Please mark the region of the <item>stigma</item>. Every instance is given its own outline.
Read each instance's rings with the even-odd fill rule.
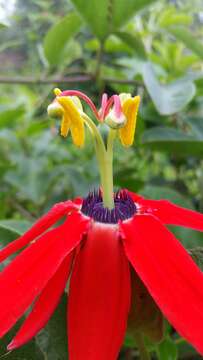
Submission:
[[[103,206],[102,192],[99,189],[98,191],[90,192],[87,197],[83,199],[82,207],[81,208],[81,212],[85,215],[91,217],[95,221],[103,223],[112,224],[118,224],[119,220],[123,221],[128,219],[132,217],[137,212],[137,208],[135,204],[129,194],[126,190],[120,190],[114,194],[114,209],[109,209]]]

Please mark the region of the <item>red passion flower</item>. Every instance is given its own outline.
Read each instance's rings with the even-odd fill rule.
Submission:
[[[8,346],[8,350],[13,350],[26,343],[46,325],[57,305],[69,279],[67,323],[69,356],[71,360],[115,360],[118,356],[126,330],[129,315],[136,318],[133,308],[138,304],[133,299],[137,292],[151,301],[154,313],[160,314],[158,322],[161,322],[161,313],[165,316],[181,336],[191,343],[203,355],[203,278],[202,273],[188,253],[166,226],[171,224],[203,231],[203,214],[177,206],[166,200],[148,200],[127,190],[121,190],[115,193],[110,193],[111,186],[105,176],[110,174],[110,170],[105,171],[100,158],[102,190],[92,192],[85,198],[81,198],[56,204],[47,214],[43,216],[23,235],[0,251],[1,262],[17,251],[22,250],[4,269],[0,275],[0,336],[4,336],[25,312],[31,307],[29,314],[14,338]],[[112,138],[112,132],[124,131],[119,134],[122,143],[127,143],[135,126],[132,122],[131,113],[136,119],[137,107],[131,97],[117,97],[109,101],[104,95],[99,113],[93,108],[99,121],[110,124],[110,133],[109,145]],[[72,98],[79,93],[57,93],[57,98],[52,105],[51,111],[63,115],[63,133],[70,129],[74,143],[81,147],[82,118],[86,118],[78,100]],[[155,334],[148,318],[149,326],[140,325],[139,330],[152,338],[160,339],[162,334]],[[51,227],[61,219],[65,220],[55,228]],[[100,141],[95,134],[95,143]],[[110,153],[107,145],[105,152]],[[124,127],[119,127],[123,120]],[[150,318],[151,313],[144,316]],[[94,133],[94,125],[91,124]],[[77,121],[81,121],[78,126]]]

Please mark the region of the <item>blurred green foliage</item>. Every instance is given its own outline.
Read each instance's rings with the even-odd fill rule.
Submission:
[[[46,107],[53,98],[52,89],[56,85],[62,89],[79,89],[87,93],[98,105],[103,91],[110,95],[116,92],[129,92],[141,95],[142,101],[138,122],[138,127],[134,146],[127,151],[116,144],[114,167],[114,175],[115,187],[125,187],[156,199],[165,198],[184,206],[203,211],[203,61],[203,16],[201,0],[113,0],[89,0],[85,2],[81,0],[16,0],[12,13],[5,12],[5,19],[1,19],[0,34],[1,39],[0,50],[0,193],[0,224],[1,246],[15,238],[20,234],[55,202],[81,195],[98,186],[99,179],[91,141],[80,151],[72,146],[70,139],[61,139],[57,132],[60,125],[47,118]],[[64,330],[60,326],[62,317],[61,307],[37,339],[14,353],[7,355],[7,359],[34,359],[63,360],[67,358],[65,341],[60,341],[64,336]],[[197,353],[185,343],[167,325],[165,339],[158,347],[148,344],[152,352],[159,360],[198,359]],[[195,254],[198,264],[198,253],[202,259],[201,243],[202,235],[192,231],[175,228],[174,232],[184,243]],[[134,359],[137,355],[133,339],[127,339],[120,358]],[[58,326],[61,330],[61,339],[58,335]],[[49,339],[50,335],[54,338],[55,344]],[[1,352],[5,354],[5,346]]]

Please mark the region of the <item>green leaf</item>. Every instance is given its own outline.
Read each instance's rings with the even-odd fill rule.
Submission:
[[[125,53],[131,55],[133,55],[133,49],[131,48],[124,42],[115,35],[110,35],[106,41],[105,40],[105,44],[104,49],[106,53]],[[98,42],[99,44],[99,41]]]
[[[179,80],[168,85],[164,85],[159,82],[150,63],[143,64],[142,70],[142,74],[145,85],[153,101],[156,108],[160,114],[165,115],[174,114],[182,109],[191,101],[195,94],[195,86],[193,82],[188,80]]]
[[[169,187],[165,186],[147,185],[140,192],[144,197],[157,200],[164,199],[171,201],[176,204],[187,208],[194,209],[194,207],[192,203],[185,197],[179,192]]]
[[[0,108],[0,128],[4,128],[13,127],[16,123],[17,120],[23,116],[25,112],[25,108],[23,104],[20,104],[13,107]]]
[[[191,118],[186,118],[185,121],[189,126],[191,130],[191,132],[196,138],[202,140],[203,142],[203,118],[195,117],[189,117]]]
[[[22,324],[25,319],[24,316],[11,330],[10,332],[3,337],[4,338],[0,340],[0,358],[3,360],[3,359],[12,360],[45,360],[43,353],[40,350],[34,339],[30,341],[19,349],[9,352],[6,350],[6,346],[10,343],[12,339],[15,335],[17,331]]]
[[[22,235],[32,224],[31,222],[24,220],[10,220],[4,219],[6,220],[0,220],[0,229],[5,229],[9,231],[18,235]]]
[[[50,360],[64,360],[68,358],[67,349],[67,336],[66,325],[67,301],[65,293],[60,303],[49,321],[47,325],[38,335],[36,341],[39,347],[45,356],[45,359]]]
[[[4,29],[4,28],[9,26],[7,22],[2,20],[0,22],[0,29]]]
[[[114,34],[117,36],[125,43],[131,48],[134,50],[136,56],[142,59],[142,60],[146,60],[147,59],[147,55],[145,50],[144,45],[140,36],[139,35],[133,36],[132,34],[122,31],[118,31]]]
[[[187,228],[175,226],[169,226],[170,232],[171,230],[178,240],[179,239],[185,248],[188,249],[201,246],[203,243],[203,233],[201,232],[195,231]]]
[[[126,1],[116,0],[104,0],[100,1],[96,0],[89,0],[85,2],[82,0],[71,0],[74,5],[86,22],[96,36],[102,40],[114,32],[126,23],[136,12],[140,10],[146,6],[151,4],[157,0],[130,0]]]
[[[5,246],[13,241],[19,237],[19,234],[15,232],[13,232],[4,228],[5,227],[0,227],[0,249],[4,248]],[[0,271],[2,270],[5,264],[3,263],[1,263],[0,266]],[[10,260],[11,259],[8,259],[8,263]]]
[[[2,52],[10,48],[12,48],[12,49],[16,47],[16,48],[20,46],[20,41],[18,40],[12,40],[8,41],[8,39],[6,42],[1,44],[0,47],[0,52]],[[1,23],[0,25],[0,30],[1,28]]]
[[[130,48],[129,45],[120,39],[118,37],[116,32],[115,35],[110,35],[106,41],[104,46],[105,52],[112,53],[116,53],[120,52],[130,54],[132,55],[134,49]],[[100,44],[99,40],[98,39],[94,37],[95,38],[92,38],[85,43],[85,48],[91,51],[98,51]]]
[[[173,25],[190,25],[192,22],[192,16],[187,13],[183,12],[182,12],[173,5],[169,5],[171,6],[168,6],[160,13],[159,14],[158,22],[161,27],[167,27]]]
[[[8,343],[12,340],[10,337],[10,340],[5,342],[1,357],[3,360],[5,356],[5,359],[8,360],[45,360],[43,353],[41,352],[35,344],[35,341],[33,340],[31,341],[27,344],[20,348],[9,353],[6,349],[6,343],[8,346]],[[13,332],[13,338],[15,334]]]
[[[112,21],[115,29],[118,29],[126,23],[129,19],[133,17],[135,13],[150,5],[156,1],[157,0],[127,0],[129,1],[116,0],[112,1],[113,6],[112,11]],[[107,1],[108,3],[111,1]]]
[[[130,348],[134,348],[136,347],[136,343],[132,335],[127,332],[126,337],[125,335],[124,343],[126,347]]]
[[[24,156],[21,154],[15,158],[13,157],[16,165],[15,169],[9,170],[5,175],[5,179],[8,184],[13,186],[18,192],[17,197],[23,199],[29,199],[38,204],[42,203],[44,200],[52,182],[52,177],[47,167],[47,162],[48,160],[44,157],[32,157]]]
[[[193,35],[186,27],[180,26],[174,26],[172,27],[168,27],[167,30],[169,32],[177,39],[181,41],[186,47],[192,51],[202,59],[203,59],[203,43],[201,42],[197,39]]]
[[[81,18],[74,12],[72,12],[65,17],[61,20],[48,31],[44,39],[44,49],[45,55],[51,66],[52,65],[57,65],[58,60],[59,61],[65,47],[67,43],[79,30],[81,26]]]
[[[172,128],[164,127],[154,127],[148,130],[143,133],[142,142],[144,145],[152,149],[160,151],[168,151],[171,153],[182,156],[192,155],[199,156],[203,156],[203,140],[187,135],[180,131]]]
[[[199,354],[197,354],[196,350],[188,343],[187,343],[185,339],[181,338],[179,339],[178,340],[178,349],[179,359],[186,360],[186,359],[197,360],[202,360],[202,356]]]
[[[190,255],[191,255],[193,259],[201,270],[203,270],[203,247],[197,247],[195,248],[189,249],[188,251]]]
[[[178,355],[177,352],[177,347],[175,343],[169,338],[167,338],[159,344],[158,349],[158,356],[159,360],[176,360]]]
[[[61,61],[62,67],[62,69],[65,64],[65,68],[66,67],[74,61],[79,58],[82,57],[82,49],[79,43],[80,42],[78,42],[74,40],[70,40],[67,45],[68,46],[65,46],[63,53],[63,61]],[[59,65],[58,68],[60,68]]]
[[[24,233],[27,229],[31,227],[32,223],[28,221],[22,220],[0,220],[0,248],[2,248],[8,244],[13,241]],[[0,268],[1,270],[1,265]]]

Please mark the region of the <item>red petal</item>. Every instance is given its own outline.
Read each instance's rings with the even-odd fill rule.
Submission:
[[[15,252],[19,250],[28,244],[37,237],[43,233],[50,227],[66,214],[72,210],[75,209],[75,205],[70,201],[66,201],[66,202],[56,204],[52,207],[48,213],[44,215],[37,221],[34,224],[26,233],[19,238],[9,244],[4,248],[0,251],[0,262],[4,261],[5,259]]]
[[[199,213],[199,212],[184,208],[174,204],[167,200],[151,200],[145,199],[137,194],[132,192],[128,192],[134,202],[138,203],[140,206],[140,212],[145,213],[152,214],[159,218],[164,224],[176,225],[191,228],[195,230],[203,231],[203,214]]]
[[[68,306],[69,352],[71,360],[105,360],[103,359],[114,360],[117,358],[123,339],[125,332],[130,300],[130,282],[129,265],[124,253],[122,244],[119,240],[116,226],[96,223],[89,232],[88,237],[77,258],[71,279],[70,288],[70,293]]]
[[[195,211],[180,207],[166,200],[156,200],[158,201],[153,201],[153,208],[152,213],[160,219],[163,223],[168,224],[177,225],[186,227],[191,228],[195,230],[203,231],[203,214],[200,213]]]
[[[87,218],[83,217],[78,213],[74,213],[69,216],[65,223],[59,227],[50,231],[43,235],[34,243],[33,243],[12,261],[3,271],[0,275],[0,292],[1,296],[0,301],[0,336],[3,336],[15,323],[23,314],[35,299],[41,292],[48,282],[53,276],[65,258],[73,249],[80,242],[83,232],[87,230],[88,222]]]
[[[6,349],[11,350],[18,348],[30,340],[45,326],[54,311],[60,300],[60,298],[65,288],[68,277],[71,267],[72,260],[72,256],[68,255],[53,277],[51,278],[46,286],[35,303],[32,310],[26,319],[18,332]]]
[[[73,201],[72,199],[73,204],[77,206],[78,207],[80,207],[82,205],[83,201],[84,200],[80,197],[76,197],[76,199],[75,197]]]
[[[161,223],[161,222],[152,216],[146,215],[134,216],[131,221],[126,221],[120,225],[124,235],[124,245],[127,256],[150,293],[164,314],[181,335],[194,345],[199,352],[203,354],[203,275],[181,244],[177,240]]]
[[[128,193],[132,199],[133,201],[138,203],[143,201],[144,199],[145,201],[144,197],[143,197],[140,195],[136,193],[134,193],[126,189],[123,189],[128,192]]]

